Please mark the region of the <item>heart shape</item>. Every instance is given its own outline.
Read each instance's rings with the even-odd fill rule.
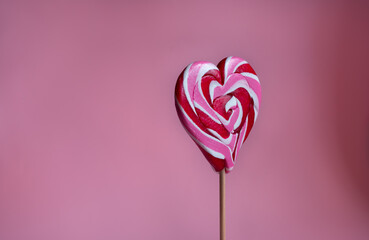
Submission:
[[[190,136],[198,146],[215,171],[219,172],[224,169],[228,172],[232,170],[239,151],[242,145],[248,136],[253,126],[258,114],[261,97],[261,89],[259,80],[253,68],[243,59],[236,57],[228,57],[220,61],[217,66],[209,62],[195,62],[187,66],[180,75],[177,81],[175,91],[175,102],[177,112],[182,124]]]

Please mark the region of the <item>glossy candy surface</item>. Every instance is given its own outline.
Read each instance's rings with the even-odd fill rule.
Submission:
[[[175,103],[178,115],[182,124],[190,136],[195,142],[214,169],[218,172],[225,168],[226,172],[232,171],[239,151],[242,145],[248,136],[258,115],[261,96],[261,89],[259,80],[253,68],[243,59],[236,57],[227,57],[220,62],[217,66],[209,62],[195,62],[187,66],[178,78],[175,90]]]

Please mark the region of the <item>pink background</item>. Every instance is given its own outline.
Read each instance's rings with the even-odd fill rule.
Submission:
[[[272,239],[365,240],[369,239],[369,15],[369,4],[365,1],[310,1],[298,3],[294,1],[259,1],[255,3],[231,0],[227,4],[216,1],[159,1],[155,3],[111,1],[51,3],[47,1],[20,3],[1,0],[0,7],[0,240],[22,240],[179,239],[218,239],[218,177],[180,125],[174,106],[174,86],[178,75],[186,65],[196,60],[207,60],[216,63],[225,56],[234,55],[247,59],[253,66],[262,82],[263,98],[259,119],[240,153],[235,169],[227,177],[227,239],[268,240]]]

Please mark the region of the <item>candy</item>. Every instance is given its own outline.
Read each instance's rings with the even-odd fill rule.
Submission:
[[[248,136],[258,115],[261,96],[261,89],[259,80],[253,68],[243,59],[236,57],[227,57],[220,62],[217,66],[209,62],[195,62],[187,66],[178,78],[175,89],[175,104],[178,115],[182,124],[190,136],[198,146],[215,171],[219,172],[224,169],[227,173],[232,170],[239,151],[243,143]]]

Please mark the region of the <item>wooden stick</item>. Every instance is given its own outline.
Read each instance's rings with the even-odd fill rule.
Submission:
[[[219,188],[220,196],[220,240],[225,240],[225,169],[223,169],[220,173],[219,184],[220,190]]]

